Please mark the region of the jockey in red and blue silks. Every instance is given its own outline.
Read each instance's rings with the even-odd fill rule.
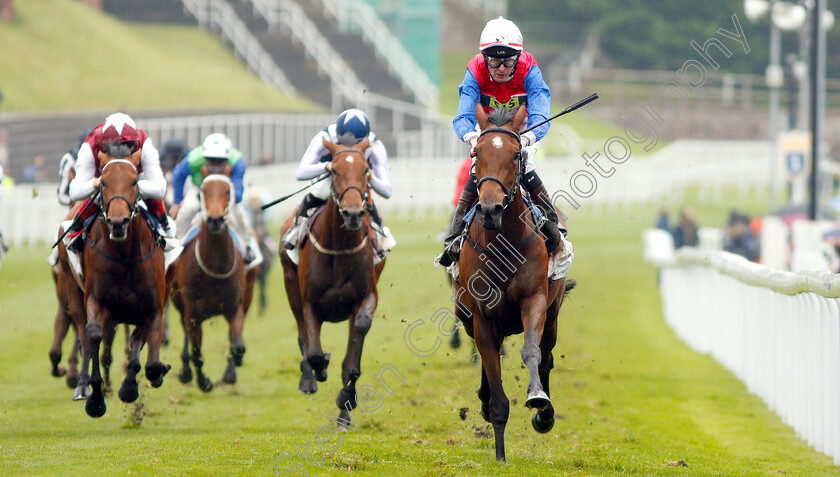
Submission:
[[[487,114],[500,106],[511,109],[522,107],[527,109],[527,120],[522,127],[526,128],[528,124],[537,124],[548,119],[550,112],[550,90],[543,78],[537,62],[532,55],[523,50],[522,34],[513,22],[500,17],[487,23],[481,35],[479,46],[480,51],[467,65],[465,76],[459,88],[459,107],[453,125],[456,135],[473,148],[480,134],[475,114],[476,105],[481,104]],[[564,245],[562,260],[571,254],[571,246],[565,238],[566,230],[565,224],[561,222],[551,201],[551,197],[536,172],[533,159],[541,140],[548,131],[550,123],[546,123],[532,130],[520,135],[524,168],[522,184],[527,190],[532,201],[548,219],[541,229],[545,235],[549,254],[560,244]],[[460,250],[460,243],[456,239],[463,230],[463,217],[473,206],[479,196],[473,172],[462,192],[450,226],[450,234],[445,240],[445,250],[435,261],[443,266],[449,266],[457,260]]]
[[[100,211],[100,207],[95,203],[90,203],[95,192],[100,185],[101,166],[97,155],[103,151],[107,153],[116,147],[129,155],[141,149],[140,164],[138,168],[138,187],[140,198],[144,199],[147,208],[158,220],[160,226],[159,233],[164,236],[169,235],[169,225],[163,200],[166,187],[166,180],[160,167],[158,152],[152,141],[144,131],[137,128],[132,118],[124,113],[116,113],[107,117],[105,121],[94,128],[85,139],[79,150],[75,166],[76,176],[70,183],[68,193],[70,199],[74,201],[86,199],[80,210],[84,211],[80,218],[87,219]],[[67,246],[72,250],[77,243],[73,243],[81,234],[69,232]],[[175,247],[174,242],[167,241],[167,248]]]

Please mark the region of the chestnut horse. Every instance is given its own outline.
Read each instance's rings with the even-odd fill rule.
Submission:
[[[363,153],[369,145],[368,138],[355,145],[343,145],[331,143],[325,139],[324,144],[333,157],[326,170],[332,175],[331,194],[323,211],[312,219],[308,237],[301,247],[297,266],[281,248],[280,257],[284,272],[285,290],[298,327],[298,342],[303,358],[300,364],[302,374],[299,384],[299,391],[306,394],[315,393],[318,388],[316,381],[326,381],[330,354],[322,350],[320,338],[321,327],[324,322],[338,323],[349,319],[349,334],[347,351],[342,364],[341,389],[335,402],[340,410],[339,423],[350,423],[350,412],[357,406],[355,384],[361,373],[361,355],[365,337],[370,328],[378,300],[376,284],[385,264],[385,259],[374,266],[374,251],[369,237],[370,231],[367,203],[371,200],[369,183],[370,169]],[[283,224],[281,236],[289,229],[295,212]]]
[[[478,392],[482,417],[494,427],[496,460],[505,461],[504,433],[509,414],[509,402],[503,389],[500,362],[500,351],[504,337],[524,332],[524,342],[520,356],[529,372],[526,407],[537,410],[532,419],[532,426],[540,433],[548,432],[554,424],[554,414],[549,391],[549,373],[554,365],[552,351],[557,339],[557,318],[565,293],[574,286],[574,281],[563,279],[548,283],[548,258],[544,241],[533,222],[522,196],[519,183],[524,169],[518,131],[525,117],[525,107],[516,110],[496,109],[488,118],[479,104],[475,111],[482,131],[475,148],[476,155],[475,174],[479,194],[474,221],[471,225],[460,255],[458,280],[455,284],[455,295],[463,306],[457,306],[457,314],[469,336],[474,338],[482,363],[481,385]]]
[[[121,400],[128,403],[137,400],[139,393],[136,376],[140,369],[140,351],[148,341],[148,352],[145,373],[152,386],[159,387],[171,366],[160,362],[159,355],[163,332],[162,311],[167,298],[165,278],[163,249],[158,245],[152,229],[140,210],[139,202],[138,173],[140,150],[129,156],[124,151],[113,156],[100,153],[98,157],[101,166],[100,187],[102,210],[92,225],[81,253],[81,262],[84,279],[84,292],[80,303],[78,294],[68,295],[68,303],[76,328],[85,332],[80,334],[83,353],[82,367],[76,394],[88,384],[92,387],[85,406],[87,414],[92,417],[101,417],[106,411],[100,367],[99,348],[104,339],[106,346],[112,340],[116,324],[123,323],[135,326],[130,338],[130,353],[126,376],[118,393]],[[93,362],[90,376],[86,373],[89,360]]]
[[[231,234],[228,224],[230,209],[234,204],[235,193],[233,183],[229,177],[231,166],[226,162],[223,169],[210,173],[206,163],[202,168],[204,179],[200,187],[201,215],[202,221],[198,235],[187,244],[180,256],[170,269],[172,275],[171,298],[173,304],[182,316],[182,323],[185,333],[183,350],[181,355],[182,363],[179,378],[183,384],[192,381],[190,358],[196,371],[198,388],[206,392],[212,390],[213,384],[202,371],[203,361],[201,350],[203,336],[202,324],[206,319],[221,314],[225,316],[229,326],[230,350],[227,367],[221,380],[231,385],[237,381],[236,367],[242,365],[245,348],[243,337],[243,329],[245,316],[250,306],[258,267],[248,270]]]

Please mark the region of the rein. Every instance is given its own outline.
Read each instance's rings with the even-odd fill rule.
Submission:
[[[88,242],[92,249],[98,253],[101,256],[113,262],[125,265],[132,265],[142,263],[146,261],[152,257],[156,251],[154,242],[150,242],[150,248],[149,252],[146,256],[139,258],[128,258],[114,257],[107,254],[104,251],[97,247],[95,242],[90,237],[86,237]]]
[[[236,269],[236,262],[235,255],[236,251],[232,239],[231,242],[231,248],[234,255],[234,259],[230,270],[221,274],[216,273],[210,270],[202,260],[200,252],[200,242],[198,238],[196,238],[194,254],[199,268],[206,274],[212,278],[219,279],[226,279],[233,275]]]

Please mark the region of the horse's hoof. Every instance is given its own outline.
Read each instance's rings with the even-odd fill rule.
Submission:
[[[200,389],[204,392],[210,392],[213,388],[214,386],[211,380],[202,375],[201,374],[198,378],[198,383],[199,389]]]
[[[307,378],[306,377],[302,377],[299,383],[299,392],[306,394],[315,394],[318,390],[318,386],[316,381],[311,376]]]
[[[541,414],[545,413],[545,411],[541,411],[539,410],[535,412],[532,418],[532,425],[535,430],[540,433],[546,433],[550,431],[553,427],[555,423],[554,412],[552,408],[547,409],[548,418],[542,418]]]
[[[105,398],[95,399],[91,397],[86,401],[85,408],[87,414],[91,417],[96,418],[100,417],[104,415],[106,411],[106,405],[104,399]]]
[[[72,400],[76,401],[81,400],[85,400],[91,395],[91,391],[88,385],[83,386],[77,386],[73,395]]]
[[[186,384],[192,381],[193,376],[192,373],[191,369],[188,367],[184,367],[179,371],[178,376],[179,379],[181,383]]]
[[[529,395],[525,403],[526,407],[532,409],[544,410],[551,406],[551,402],[548,396],[544,391],[540,390]]]
[[[124,381],[119,389],[118,394],[120,400],[126,403],[131,403],[135,401],[139,396],[139,390],[138,385],[136,381]]]
[[[168,364],[165,364],[158,362],[146,366],[146,377],[154,388],[161,387],[164,377],[172,367]]]
[[[232,348],[230,355],[234,361],[235,367],[242,367],[244,360],[245,348],[244,346],[240,348]]]
[[[237,381],[237,377],[235,369],[231,362],[231,365],[229,365],[222,378],[222,382],[226,384],[235,384]]]
[[[76,387],[78,383],[78,376],[76,375],[77,376],[68,375],[66,379],[66,383],[68,387],[72,389]]]
[[[312,356],[307,359],[308,363],[312,369],[314,374],[317,381],[322,382],[327,381],[327,368],[329,364],[330,358],[330,353],[326,353],[322,355],[316,355]]]
[[[51,369],[51,375],[54,377],[60,377],[65,376],[67,372],[66,368],[65,368],[61,366],[53,366]]]

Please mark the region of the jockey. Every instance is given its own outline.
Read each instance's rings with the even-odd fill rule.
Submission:
[[[190,227],[192,221],[201,209],[199,189],[204,179],[202,168],[206,163],[213,165],[230,164],[231,168],[230,177],[234,190],[235,204],[230,208],[232,229],[241,243],[246,245],[245,260],[249,265],[254,266],[261,262],[254,259],[261,255],[242,201],[244,190],[244,176],[246,165],[241,153],[238,149],[233,148],[231,141],[223,133],[214,133],[207,136],[202,145],[191,150],[173,169],[173,187],[174,191],[173,204],[170,208],[170,215],[176,219],[176,228],[179,232],[179,239],[183,239]],[[185,192],[187,177],[195,187]]]
[[[481,33],[478,53],[467,65],[465,76],[459,88],[460,101],[457,114],[453,122],[455,133],[473,149],[480,134],[475,115],[476,105],[480,103],[487,113],[497,107],[516,108],[522,106],[527,107],[528,117],[522,128],[548,119],[550,111],[550,91],[533,56],[523,49],[523,37],[517,26],[509,20],[500,17],[488,22]],[[546,123],[520,136],[524,166],[522,184],[527,190],[532,201],[548,219],[541,229],[546,236],[550,255],[561,241],[565,243],[566,225],[560,221],[546,189],[535,170],[534,157],[540,141],[548,131],[550,124]],[[475,176],[472,172],[466,186],[462,192],[450,226],[450,234],[445,240],[445,251],[436,259],[442,266],[449,266],[456,260],[460,252],[459,241],[455,240],[463,230],[463,217],[472,208],[478,197]]]
[[[71,201],[86,200],[81,219],[87,219],[100,211],[100,205],[95,203],[88,206],[92,196],[100,187],[101,166],[97,155],[101,152],[120,159],[141,150],[138,181],[138,188],[140,196],[144,201],[148,210],[158,221],[157,231],[163,240],[164,250],[168,252],[176,248],[178,244],[171,235],[169,222],[162,198],[166,188],[166,182],[160,168],[158,152],[152,141],[144,131],[137,128],[134,121],[130,116],[119,112],[108,116],[104,122],[98,125],[88,134],[79,150],[76,162],[76,175],[69,185],[68,194]],[[76,251],[81,244],[81,221],[76,221],[70,231],[67,235],[65,244],[69,250]]]
[[[81,147],[85,140],[92,130],[87,127],[78,138],[78,143],[75,147],[64,154],[60,160],[59,171],[59,185],[57,190],[58,200],[61,205],[69,206],[73,204],[69,196],[70,172],[75,170],[76,161]]]
[[[323,139],[350,146],[357,144],[367,138],[371,141],[364,154],[371,168],[370,185],[379,195],[387,199],[391,196],[392,188],[388,167],[386,149],[382,143],[370,130],[370,123],[365,113],[357,109],[347,109],[339,115],[335,124],[330,125],[315,135],[307,148],[295,173],[297,180],[308,180],[317,178],[326,172],[326,166],[333,158],[323,144]],[[293,223],[282,239],[285,248],[292,251],[298,244],[306,232],[310,209],[319,207],[327,202],[331,188],[331,177],[315,184],[303,199]],[[373,225],[382,230],[382,220],[374,204],[371,202],[370,216]]]

